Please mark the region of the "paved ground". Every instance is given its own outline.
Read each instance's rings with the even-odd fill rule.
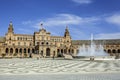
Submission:
[[[52,74],[46,75],[48,74],[34,75],[0,75],[0,80],[120,80],[120,74],[116,73],[104,73],[100,74],[102,73],[92,74],[93,73],[89,74]]]
[[[120,80],[120,61],[118,60],[97,61],[89,61],[71,60],[63,60],[41,59],[40,60],[34,59],[0,59],[0,80],[22,80],[34,80],[32,79],[39,80]]]

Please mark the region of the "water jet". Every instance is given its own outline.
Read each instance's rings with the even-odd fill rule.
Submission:
[[[91,36],[90,45],[86,45],[84,44],[81,46],[80,46],[78,55],[74,57],[77,58],[78,58],[86,60],[93,60],[91,61],[96,60],[109,60],[113,59],[111,60],[115,59],[115,56],[111,56],[107,53],[104,51],[104,48],[102,44],[97,44],[94,42],[94,38],[92,33]]]

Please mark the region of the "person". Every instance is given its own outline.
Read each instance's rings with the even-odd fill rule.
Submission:
[[[37,60],[39,60],[39,57],[37,57]]]
[[[53,53],[53,60],[55,56],[55,53]]]

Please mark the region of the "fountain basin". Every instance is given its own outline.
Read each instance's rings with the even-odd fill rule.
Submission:
[[[73,56],[74,59],[85,60],[115,60],[115,56]]]

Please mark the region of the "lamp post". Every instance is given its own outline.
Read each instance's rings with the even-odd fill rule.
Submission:
[[[42,57],[44,57],[43,54],[44,56],[43,52],[43,48],[44,44],[43,40],[44,40],[43,32],[41,32],[41,40],[42,41],[41,46],[41,52],[40,52]],[[43,23],[40,24],[41,31],[43,30]]]

